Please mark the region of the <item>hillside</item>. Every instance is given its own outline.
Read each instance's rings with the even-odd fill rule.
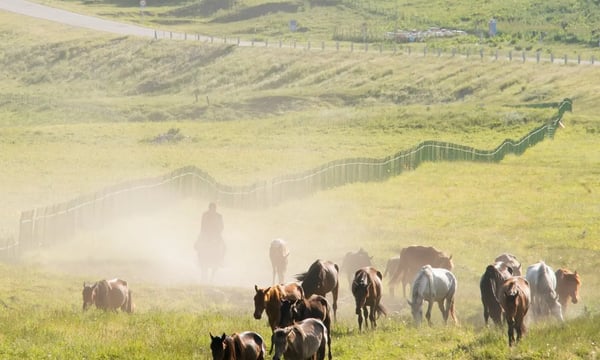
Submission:
[[[552,358],[593,357],[597,351],[598,315],[598,209],[600,189],[598,141],[598,70],[593,66],[482,60],[475,57],[423,57],[419,55],[246,47],[188,41],[153,40],[100,34],[0,12],[0,195],[0,237],[6,242],[17,237],[20,211],[71,199],[131,179],[160,176],[182,166],[195,165],[228,184],[248,184],[346,157],[382,157],[432,138],[487,149],[493,148],[507,138],[517,138],[550,119],[557,110],[550,105],[569,96],[575,104],[553,140],[544,141],[519,156],[509,156],[497,165],[460,162],[430,163],[383,182],[351,184],[256,212],[224,207],[229,260],[216,286],[201,283],[191,246],[208,199],[194,198],[175,204],[153,204],[151,213],[133,214],[117,222],[27,252],[16,262],[2,265],[0,354],[9,358],[48,357],[124,358],[133,353],[140,358],[207,358],[206,333],[254,328],[267,335],[265,324],[251,318],[253,286],[271,282],[266,250],[270,239],[284,236],[292,249],[289,276],[301,272],[317,256],[340,262],[344,254],[364,246],[380,269],[402,247],[417,243],[431,245],[453,254],[459,286],[457,306],[461,327],[442,327],[438,310],[434,308],[434,328],[415,329],[403,299],[390,298],[386,286],[384,301],[393,311],[376,332],[358,333],[347,282],[342,284],[340,321],[335,327],[334,357],[342,359],[369,358]],[[569,305],[566,324],[535,323],[521,345],[509,351],[504,332],[483,329],[478,284],[483,269],[499,252],[514,251],[525,265],[544,259],[551,265],[579,271],[583,280],[580,303]],[[127,277],[134,289],[139,312],[131,317],[95,312],[81,313],[81,281],[111,276]],[[111,8],[119,2],[88,2],[89,7]],[[181,135],[163,143],[166,134]],[[76,1],[63,3],[73,7],[82,5]],[[140,9],[122,6],[124,13]],[[432,345],[432,336],[443,340]]]

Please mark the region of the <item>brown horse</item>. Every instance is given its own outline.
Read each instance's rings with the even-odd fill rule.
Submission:
[[[224,332],[221,337],[210,334],[211,340],[210,346],[213,360],[264,360],[266,351],[263,339],[258,333],[248,331],[227,336]]]
[[[309,268],[307,272],[296,275],[296,279],[301,282],[305,297],[309,297],[314,294],[325,296],[329,292],[331,292],[333,297],[333,302],[334,322],[336,318],[339,283],[338,279],[339,275],[339,266],[331,261],[316,260]]]
[[[275,283],[276,274],[278,277],[279,283],[284,283],[285,279],[285,274],[287,269],[289,252],[286,246],[286,242],[282,239],[276,239],[271,242],[269,251],[269,255],[272,267],[272,284],[276,284]]]
[[[498,293],[498,300],[504,311],[507,324],[508,324],[508,337],[510,346],[519,341],[526,330],[524,319],[529,309],[531,301],[531,295],[529,283],[524,277],[521,276],[508,278],[500,287]],[[517,334],[516,341],[514,334],[515,330]]]
[[[409,246],[401,250],[397,268],[391,273],[390,282],[392,284],[396,284],[401,281],[402,283],[404,299],[406,296],[406,285],[410,284],[411,286],[415,277],[424,265],[429,265],[433,268],[443,268],[452,271],[453,267],[452,256],[449,256],[433,247],[417,246]]]
[[[93,304],[98,308],[104,310],[112,310],[116,311],[119,307],[123,311],[130,313],[135,309],[132,300],[131,291],[128,287],[127,281],[119,279],[113,279],[111,280],[101,280],[93,284],[89,284],[84,282],[82,294],[83,298],[83,310],[87,310],[87,308]]]
[[[331,351],[331,309],[327,300],[324,296],[318,295],[313,295],[306,299],[300,299],[295,301],[283,300],[281,303],[281,313],[279,327],[283,328],[308,318],[313,318],[321,320],[327,329],[328,339],[328,356],[330,360],[332,358]]]
[[[285,299],[293,301],[303,298],[303,291],[301,286],[296,283],[290,283],[283,285],[276,285],[265,288],[259,288],[255,284],[255,290],[254,303],[255,307],[254,314],[254,318],[258,320],[261,319],[262,313],[266,312],[269,324],[272,330],[276,328],[280,321],[280,307],[281,301]]]
[[[499,327],[502,323],[502,308],[499,303],[496,295],[498,287],[503,284],[505,280],[512,276],[512,268],[508,267],[504,262],[497,262],[492,265],[488,265],[480,280],[480,285],[481,299],[483,306],[483,313],[485,324],[487,327],[489,318]]]
[[[365,327],[368,328],[369,320],[373,330],[377,325],[376,320],[380,314],[386,315],[386,311],[381,302],[382,292],[382,275],[380,271],[370,266],[366,266],[356,271],[354,277],[352,284],[352,293],[355,299],[356,307],[355,311],[358,316],[359,331],[362,331],[363,313],[365,320]]]
[[[579,300],[579,289],[581,282],[579,275],[576,270],[574,273],[564,268],[560,268],[555,273],[557,282],[556,287],[556,291],[559,297],[558,300],[562,307],[563,315],[566,311],[567,305],[570,299],[573,304],[577,304]]]
[[[372,266],[372,258],[362,247],[358,251],[354,252],[347,252],[343,260],[340,268],[341,272],[345,273],[347,277],[349,286],[351,286],[355,272],[359,269],[368,266]]]

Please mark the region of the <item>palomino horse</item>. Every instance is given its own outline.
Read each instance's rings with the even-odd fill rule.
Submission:
[[[401,281],[402,283],[404,299],[406,296],[406,285],[411,283],[424,265],[429,265],[434,268],[443,268],[452,271],[453,267],[452,256],[449,256],[433,247],[417,246],[409,246],[401,250],[398,265],[395,270],[395,272],[390,273],[390,284],[396,284]]]
[[[559,320],[563,322],[562,307],[558,300],[558,295],[556,291],[557,282],[555,273],[552,268],[541,261],[528,267],[525,276],[530,285],[531,299],[531,305],[534,315],[538,318],[546,316],[551,314]]]
[[[579,275],[576,270],[574,273],[566,269],[562,268],[557,270],[555,274],[557,282],[556,288],[559,298],[558,300],[562,307],[563,313],[566,313],[567,305],[570,299],[573,304],[577,304],[579,300],[579,289],[581,282]]]
[[[449,314],[456,324],[457,322],[454,309],[454,298],[457,287],[457,282],[453,273],[446,269],[440,268],[433,268],[429,265],[426,265],[421,268],[414,281],[412,287],[412,301],[407,300],[408,304],[411,305],[411,311],[417,327],[420,326],[422,319],[422,311],[423,301],[428,301],[428,306],[426,316],[427,321],[431,326],[431,310],[434,302],[437,302],[445,323],[447,323]]]
[[[272,284],[276,284],[275,283],[276,274],[280,283],[285,283],[285,274],[287,269],[289,252],[287,248],[286,243],[283,239],[276,239],[271,242],[269,250],[269,255],[272,267]]]
[[[518,261],[517,257],[509,253],[503,253],[496,257],[495,262],[502,262],[512,269],[512,275],[515,276],[521,276],[522,274],[521,270],[522,266],[520,262]]]
[[[355,311],[358,316],[359,331],[362,331],[363,315],[364,313],[365,327],[368,328],[369,320],[373,330],[377,325],[376,320],[380,314],[386,314],[386,311],[381,302],[382,290],[382,275],[380,271],[370,266],[366,266],[356,271],[354,277],[352,284],[352,293],[355,299],[356,307]]]
[[[502,325],[502,308],[499,303],[497,297],[497,289],[503,284],[505,280],[512,276],[512,268],[508,267],[504,262],[497,262],[492,265],[488,265],[480,280],[480,285],[481,299],[483,306],[483,314],[486,327],[488,324],[488,320],[491,316],[492,321],[498,326]]]
[[[276,329],[272,336],[272,343],[275,349],[273,360],[279,360],[283,357],[287,360],[303,360],[310,359],[325,360],[325,353],[328,341],[328,333],[326,328],[322,321],[313,318],[309,318],[287,327]]]
[[[294,301],[284,300],[281,303],[281,314],[279,326],[281,328],[289,326],[296,322],[304,320],[308,318],[315,318],[321,320],[325,326],[328,332],[328,358],[332,359],[331,350],[331,309],[326,298],[320,295],[313,295],[307,299],[302,299]]]
[[[332,306],[334,314],[334,322],[336,318],[338,293],[339,287],[339,266],[331,261],[316,260],[309,268],[307,272],[296,275],[296,279],[301,282],[305,297],[309,297],[314,294],[325,296],[329,292],[331,292],[333,297],[333,302]]]
[[[278,325],[280,321],[280,307],[281,301],[285,299],[293,301],[303,298],[303,291],[301,286],[296,283],[289,283],[284,285],[276,285],[265,288],[259,288],[255,284],[255,290],[254,303],[255,307],[254,312],[254,318],[258,320],[261,319],[262,313],[266,311],[269,325],[273,331]]]
[[[134,308],[132,301],[131,291],[128,287],[127,281],[119,279],[113,279],[111,280],[101,280],[92,284],[89,284],[84,282],[82,294],[83,298],[83,310],[87,310],[87,308],[93,304],[98,308],[104,310],[112,310],[116,311],[119,307],[123,311],[130,313],[132,313]]]
[[[358,270],[358,269],[372,265],[372,257],[362,248],[355,252],[347,252],[343,260],[340,268],[341,272],[345,273],[347,277],[349,286],[350,285],[351,287],[355,272]]]
[[[211,340],[210,346],[213,360],[264,360],[266,351],[263,339],[258,333],[250,331],[240,333],[227,336],[224,332],[221,337],[210,334]]]
[[[507,324],[508,324],[508,332],[509,346],[513,345],[515,341],[519,342],[526,329],[524,320],[529,308],[531,296],[530,295],[530,289],[528,281],[522,276],[516,276],[508,278],[498,289],[498,300],[504,311]],[[514,334],[515,330],[517,334],[516,341]]]

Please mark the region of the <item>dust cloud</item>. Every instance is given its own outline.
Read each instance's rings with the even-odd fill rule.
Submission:
[[[311,263],[317,259],[331,260],[340,264],[344,253],[358,249],[365,230],[353,219],[359,207],[337,200],[327,199],[325,195],[317,195],[306,199],[287,202],[276,207],[260,210],[238,210],[219,205],[217,211],[223,215],[225,226],[223,235],[227,248],[223,267],[217,271],[212,281],[202,274],[194,247],[194,243],[199,233],[202,213],[206,210],[209,201],[205,199],[189,199],[178,203],[161,206],[159,210],[144,214],[136,214],[105,224],[101,228],[78,233],[71,239],[44,246],[24,255],[24,261],[50,270],[82,277],[88,281],[119,277],[135,283],[156,283],[170,285],[213,285],[235,287],[269,286],[272,282],[272,271],[268,254],[270,242],[276,238],[285,239],[290,253],[286,281],[292,281],[294,275],[307,270]]]

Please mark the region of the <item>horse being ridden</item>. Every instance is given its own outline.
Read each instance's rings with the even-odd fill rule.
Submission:
[[[204,280],[212,281],[217,269],[222,266],[225,254],[225,244],[222,237],[224,226],[222,215],[217,212],[215,203],[211,202],[207,211],[202,214],[201,230],[197,240],[194,245],[196,251],[197,251],[199,263]]]
[[[302,287],[304,291],[304,296],[307,298],[314,294],[325,296],[329,292],[331,292],[333,297],[333,302],[332,306],[334,314],[334,322],[336,318],[338,293],[339,287],[339,266],[331,261],[316,260],[309,268],[307,272],[296,275],[296,279],[301,282]]]
[[[365,320],[365,327],[368,328],[369,320],[373,330],[377,325],[376,320],[380,314],[386,314],[386,310],[381,303],[382,291],[382,275],[380,271],[370,266],[366,266],[356,271],[354,277],[352,284],[352,293],[355,299],[356,307],[355,311],[358,316],[359,331],[362,331],[363,313]]]
[[[127,281],[119,279],[114,279],[110,280],[101,280],[92,284],[89,284],[84,282],[82,294],[83,298],[83,311],[87,310],[93,303],[98,309],[107,310],[112,310],[116,311],[119,307],[123,311],[130,313],[134,311],[134,306],[132,300],[131,290],[128,287]]]
[[[213,360],[264,360],[266,351],[263,339],[258,333],[250,331],[240,333],[227,336],[224,332],[221,337],[210,334],[211,340],[210,346]]]
[[[412,301],[407,300],[408,304],[411,305],[411,311],[417,327],[420,326],[422,319],[422,311],[423,301],[428,301],[428,306],[426,316],[427,321],[431,326],[431,310],[434,302],[437,302],[445,323],[447,323],[449,314],[456,324],[458,322],[455,316],[454,305],[454,298],[457,287],[457,282],[453,273],[446,269],[442,268],[433,268],[429,265],[424,265],[418,273],[412,285]]]
[[[276,284],[275,283],[276,274],[278,277],[279,283],[284,283],[285,279],[285,273],[287,269],[289,252],[286,246],[286,242],[282,239],[276,239],[271,242],[269,252],[269,257],[271,262],[272,268],[272,284]]]

